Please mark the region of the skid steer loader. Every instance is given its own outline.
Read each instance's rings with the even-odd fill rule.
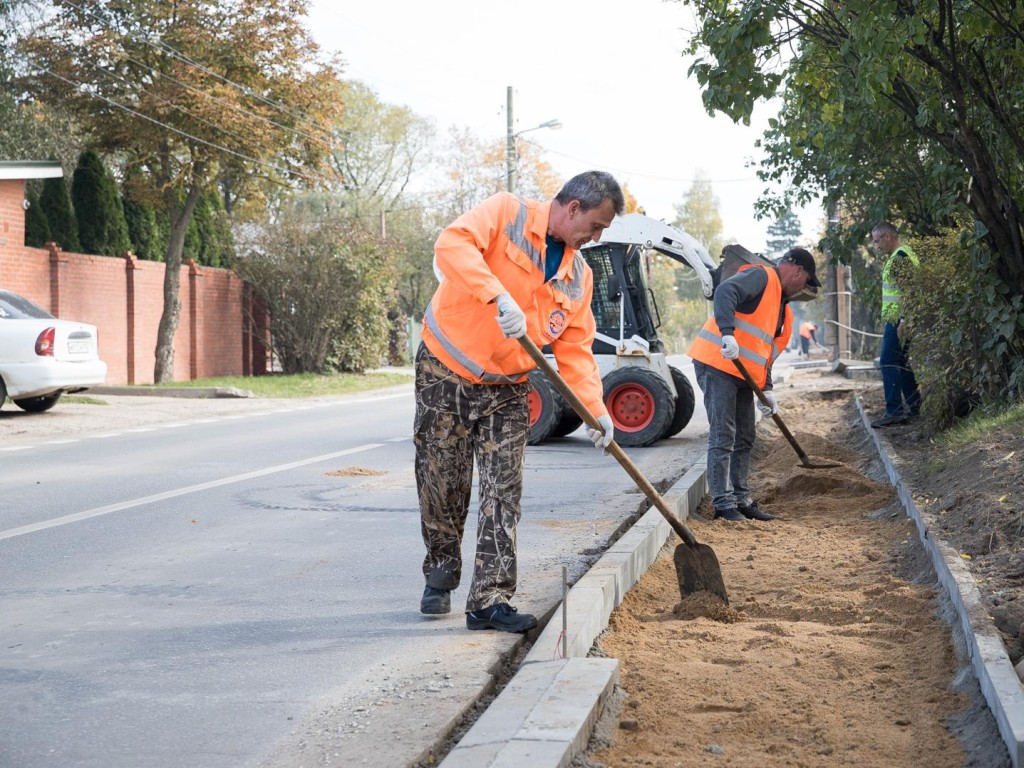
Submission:
[[[664,344],[657,336],[658,310],[646,278],[645,257],[650,248],[694,270],[699,278],[705,298],[711,299],[716,285],[747,263],[774,263],[735,244],[724,248],[722,261],[716,265],[702,244],[684,231],[641,214],[630,214],[615,218],[599,240],[580,249],[594,274],[594,290],[591,305],[598,328],[592,348],[601,374],[605,403],[614,424],[616,441],[623,446],[647,446],[682,431],[690,421],[695,407],[695,390],[682,371],[668,363]],[[538,370],[530,374],[532,389],[529,399],[531,428],[528,442],[532,445],[573,433],[583,422]],[[544,350],[555,365],[548,347]]]

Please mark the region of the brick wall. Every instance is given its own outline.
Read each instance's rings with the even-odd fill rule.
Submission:
[[[62,252],[54,243],[43,249],[24,247],[24,181],[0,180],[0,287],[22,295],[59,317],[91,323],[98,327],[100,356],[108,365],[108,385],[153,383],[157,332],[163,308],[164,263],[137,260],[134,256],[108,257]],[[174,377],[175,381],[231,375],[258,375],[267,371],[266,314],[255,311],[250,289],[231,271],[187,263],[181,267],[179,291],[181,310],[174,340]]]

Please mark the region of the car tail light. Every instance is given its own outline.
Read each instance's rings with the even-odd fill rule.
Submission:
[[[55,328],[51,327],[41,332],[37,338],[35,345],[35,351],[38,356],[53,356],[54,352],[54,346]]]

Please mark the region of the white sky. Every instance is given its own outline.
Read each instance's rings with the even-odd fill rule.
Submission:
[[[720,206],[726,240],[763,252],[769,221],[755,221],[753,204],[762,189],[747,161],[760,155],[754,144],[771,114],[765,106],[755,110],[751,128],[734,124],[726,116],[709,117],[703,108],[697,83],[685,75],[691,61],[681,55],[693,25],[689,10],[679,3],[660,0],[415,0],[311,0],[310,28],[324,50],[342,54],[345,76],[371,86],[385,103],[407,106],[420,116],[432,119],[440,133],[455,125],[483,138],[505,139],[507,87],[512,85],[514,129],[518,132],[557,118],[564,127],[531,131],[524,137],[544,149],[542,157],[566,178],[589,168],[609,171],[625,184],[650,216],[671,221],[677,204],[699,174],[709,179]],[[800,212],[805,245],[816,241],[820,208]]]

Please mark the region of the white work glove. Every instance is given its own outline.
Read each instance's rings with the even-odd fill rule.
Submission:
[[[526,317],[523,311],[507,291],[501,294],[495,299],[499,313],[497,321],[503,333],[506,338],[520,338],[526,334]]]
[[[763,393],[770,407],[766,406],[758,399],[757,403],[757,407],[763,416],[767,417],[778,412],[778,403],[777,399],[772,391],[764,391]]]
[[[598,430],[590,427],[587,428],[587,433],[596,448],[600,449],[604,454],[604,451],[610,444],[614,438],[614,430],[613,423],[609,415],[603,415],[597,419],[602,430]]]
[[[734,336],[732,335],[726,335],[722,337],[722,347],[721,351],[722,357],[728,360],[734,360],[739,358],[739,346]]]

